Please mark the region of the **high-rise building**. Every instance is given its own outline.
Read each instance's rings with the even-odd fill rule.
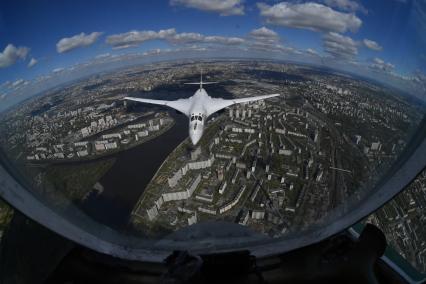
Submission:
[[[217,171],[217,177],[219,181],[222,181],[224,178],[224,170],[222,166],[218,168]]]

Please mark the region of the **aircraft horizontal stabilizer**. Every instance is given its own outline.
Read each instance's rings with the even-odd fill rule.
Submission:
[[[202,83],[202,85],[213,84],[219,83],[217,82],[206,82],[202,81],[204,82],[192,82],[185,83],[183,84],[190,85],[200,85]]]

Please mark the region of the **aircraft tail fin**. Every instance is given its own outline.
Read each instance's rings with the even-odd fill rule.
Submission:
[[[201,70],[200,81],[201,82],[193,82],[185,83],[183,84],[192,85],[200,85],[200,89],[201,89],[203,85],[214,84],[219,82],[212,82],[214,81],[208,82],[203,82],[203,79],[202,72]]]

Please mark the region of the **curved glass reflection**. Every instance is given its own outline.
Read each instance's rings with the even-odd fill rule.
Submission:
[[[210,222],[224,222],[248,227],[241,234],[252,234],[262,241],[303,235],[319,227],[329,225],[359,207],[373,192],[416,135],[426,112],[424,63],[420,57],[425,45],[420,34],[425,24],[414,13],[409,21],[402,17],[408,11],[422,11],[416,4],[392,3],[392,11],[410,33],[402,35],[395,27],[386,39],[380,33],[389,20],[377,4],[356,2],[358,8],[350,11],[332,1],[296,3],[240,3],[227,11],[211,10],[182,1],[173,1],[147,7],[164,16],[174,14],[180,21],[188,23],[184,14],[189,13],[195,17],[209,13],[211,23],[240,16],[243,28],[227,33],[230,22],[211,31],[204,24],[197,30],[164,29],[159,22],[152,21],[150,28],[128,31],[126,19],[121,18],[122,30],[110,29],[105,23],[105,31],[76,34],[53,42],[55,31],[46,45],[56,45],[55,56],[45,62],[41,59],[52,51],[38,47],[31,53],[28,47],[8,44],[0,55],[0,67],[13,68],[2,84],[0,123],[0,146],[7,160],[28,191],[57,213],[100,238],[107,238],[91,226],[92,222],[107,230],[142,240],[159,240],[179,237],[179,231],[188,232]],[[213,98],[236,99],[276,93],[280,96],[230,106],[215,113],[183,113],[181,108],[170,109],[167,102],[157,105],[124,100],[129,97],[168,101],[192,97],[199,90],[203,90]],[[305,9],[327,11],[343,22],[337,27],[320,13],[310,23],[287,19],[286,11],[301,19],[306,18]],[[263,22],[254,22],[251,10],[243,11],[251,5]],[[116,4],[116,8],[129,13],[128,18],[136,17],[127,7]],[[370,22],[371,15],[367,11],[382,13],[375,23]],[[60,13],[59,7],[52,4],[50,14]],[[35,13],[27,22],[31,23],[43,15]],[[397,38],[407,45],[401,46],[392,45]],[[283,15],[272,15],[272,11],[281,11]],[[87,28],[96,29],[91,23],[86,23]],[[400,58],[401,53],[407,58],[404,63]],[[12,5],[3,11],[17,9]],[[202,84],[186,83],[200,80]]]

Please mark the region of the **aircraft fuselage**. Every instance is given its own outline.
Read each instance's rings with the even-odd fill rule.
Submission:
[[[207,118],[206,111],[204,107],[204,103],[208,100],[209,97],[206,91],[202,88],[199,88],[191,98],[192,102],[189,114],[189,136],[191,141],[193,145],[196,145],[202,137],[204,129],[204,125]]]

